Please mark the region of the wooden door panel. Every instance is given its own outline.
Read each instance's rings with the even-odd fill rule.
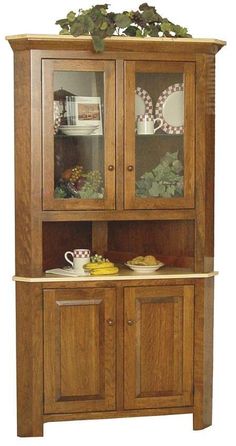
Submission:
[[[44,319],[45,341],[44,349],[45,367],[45,413],[56,412],[70,412],[114,409],[115,405],[115,326],[107,323],[110,319],[115,322],[115,289],[107,289],[48,290],[44,291]]]
[[[153,287],[125,288],[125,364],[124,368],[125,378],[125,389],[124,400],[126,409],[139,408],[151,408],[190,405],[192,401],[192,366],[193,356],[192,352],[193,338],[193,287]]]
[[[59,60],[47,59],[42,60],[43,108],[43,210],[82,210],[115,209],[115,61],[89,60],[75,60],[61,59]],[[103,148],[104,154],[102,155],[100,146],[97,147],[89,145],[89,136],[83,137],[83,141],[78,140],[75,135],[72,139],[64,135],[63,140],[65,145],[60,146],[58,154],[55,145],[55,138],[53,130],[54,126],[53,118],[54,76],[56,72],[67,73],[81,73],[85,72],[92,73],[103,73],[104,91],[104,113],[103,134],[99,136],[101,142],[104,136]],[[89,152],[95,167],[91,170],[97,170],[98,157],[103,158],[103,168],[101,173],[104,178],[104,194],[103,198],[81,198],[55,198],[54,193],[55,186],[54,181],[54,170],[58,168],[59,159],[64,152],[64,160],[68,156],[67,169],[74,167],[79,163],[83,164],[81,160],[77,159],[73,153],[81,142],[83,147],[83,154],[82,158],[85,162]],[[84,151],[85,146],[88,153]],[[91,146],[93,149],[91,155]]]
[[[125,103],[125,130],[124,139],[125,143],[124,158],[124,182],[125,186],[124,195],[125,209],[183,209],[194,208],[195,204],[194,200],[195,194],[194,186],[195,184],[195,64],[191,62],[170,62],[150,61],[148,64],[143,61],[126,61],[124,69],[125,79],[124,87]],[[152,169],[156,168],[159,163],[162,156],[168,152],[179,151],[179,140],[175,139],[175,135],[162,134],[141,136],[142,149],[144,165],[141,173],[137,163],[137,156],[140,150],[138,147],[137,134],[135,128],[136,121],[135,110],[135,89],[139,86],[136,82],[136,75],[143,73],[145,75],[164,75],[168,80],[168,76],[172,74],[182,74],[183,78],[185,95],[184,96],[184,124],[183,147],[183,157],[182,162],[184,167],[183,190],[183,196],[168,197],[162,196],[139,196],[136,192],[137,179],[146,173],[152,174]],[[153,89],[156,85],[156,81],[150,80],[144,90]],[[152,165],[153,153],[159,153],[160,157],[159,161]],[[153,113],[155,114],[156,98],[152,98]],[[174,83],[170,78],[169,85]],[[155,147],[155,151],[151,150]]]

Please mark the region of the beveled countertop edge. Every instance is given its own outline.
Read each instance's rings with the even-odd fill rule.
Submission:
[[[158,280],[181,279],[191,279],[208,278],[213,277],[219,274],[218,270],[206,273],[191,273],[169,274],[148,274],[124,275],[96,276],[85,276],[75,277],[61,276],[47,275],[40,277],[33,277],[13,276],[12,280],[16,282],[40,283],[51,282],[49,283],[58,282],[77,282],[110,281],[123,281],[132,280]]]

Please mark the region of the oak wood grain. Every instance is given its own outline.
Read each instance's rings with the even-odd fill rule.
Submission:
[[[165,62],[156,62],[152,61],[148,65],[143,61],[136,62],[128,60],[125,64],[125,149],[124,170],[125,192],[125,209],[163,209],[194,208],[195,203],[194,198],[195,193],[194,189],[195,183],[195,155],[194,157],[195,146],[195,64],[191,63]],[[184,144],[183,148],[184,166],[184,189],[183,196],[171,198],[157,197],[140,197],[136,195],[137,165],[137,143],[135,135],[135,105],[134,94],[136,86],[135,73],[164,73],[167,77],[171,73],[183,73],[185,95],[184,106]],[[164,154],[168,150],[169,146],[164,150]],[[141,174],[147,170],[142,166],[144,171]],[[140,147],[144,150],[144,146]]]
[[[17,433],[20,437],[43,436],[43,342],[42,319],[42,290],[40,284],[16,283],[16,347],[17,369]]]
[[[185,210],[181,209],[161,210],[143,210],[120,210],[88,211],[46,211],[42,212],[42,217],[43,221],[104,221],[137,220],[195,220],[195,209],[189,209]]]
[[[104,289],[95,289],[78,288],[73,290],[44,290],[44,331],[45,335],[44,352],[44,368],[45,384],[44,413],[50,413],[71,412],[115,409],[115,346],[116,318],[115,289],[110,288]],[[109,325],[108,321],[112,321],[112,325]]]
[[[91,60],[87,61],[69,60],[43,60],[42,64],[43,76],[43,185],[43,210],[65,210],[114,209],[115,205],[115,63],[111,61],[95,61]],[[104,198],[100,199],[54,199],[54,148],[53,121],[53,76],[55,71],[61,71],[104,72],[104,173]],[[109,165],[113,166],[113,170],[108,169]]]
[[[16,212],[15,216],[16,224],[15,238],[16,250],[16,274],[40,275],[42,271],[42,248],[40,243],[42,234],[41,229],[41,164],[40,160],[41,128],[40,121],[41,101],[40,97],[41,91],[40,66],[40,59],[28,51],[16,52],[14,56],[15,64],[15,73],[14,77],[15,81],[15,184],[15,198]]]
[[[191,405],[193,396],[193,384],[189,377],[192,373],[193,358],[192,354],[193,334],[192,325],[186,324],[187,320],[192,320],[193,302],[194,295],[193,288],[185,290],[189,287],[151,287],[125,288],[125,319],[124,323],[125,345],[124,367],[125,379],[125,394],[124,407],[128,409],[166,407]]]
[[[194,353],[194,400],[193,423],[193,427],[195,430],[204,429],[212,424],[212,386],[213,364],[213,328],[214,306],[214,277],[197,282],[195,289],[195,320],[194,324],[195,328]]]
[[[196,107],[196,167],[198,174],[196,193],[196,223],[195,242],[196,246],[195,265],[196,271],[208,271],[214,269],[214,133],[215,119],[214,86],[215,79],[214,68],[214,58],[210,56],[199,55],[197,60],[196,71],[197,100]]]
[[[211,39],[169,38],[152,38],[148,37],[147,39],[130,37],[119,37],[115,36],[105,39],[105,51],[111,51],[119,52],[124,50],[124,45],[126,51],[142,51],[146,52],[153,51],[169,52],[173,53],[180,52],[188,52],[193,53],[198,52],[215,54],[218,51],[227,43],[223,40]],[[47,49],[54,50],[58,49],[65,50],[75,49],[79,51],[84,50],[90,50],[93,55],[94,53],[91,36],[82,36],[75,38],[72,36],[46,35],[32,35],[22,34],[24,35],[8,36],[7,39],[14,50],[25,49]]]
[[[80,420],[99,419],[103,419],[122,418],[129,417],[152,416],[178,414],[191,414],[194,409],[190,406],[183,407],[171,407],[165,408],[147,409],[127,410],[123,410],[99,412],[74,413],[54,414],[45,414],[43,418],[44,422],[62,421],[71,420]]]

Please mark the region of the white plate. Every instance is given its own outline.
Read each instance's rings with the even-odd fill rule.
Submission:
[[[155,117],[164,120],[161,128],[165,133],[172,134],[184,134],[184,83],[177,83],[170,86],[162,92],[157,101],[155,109]]]
[[[99,126],[97,125],[89,125],[91,126],[85,125],[87,126],[61,126],[60,129],[63,133],[70,136],[71,135],[87,135],[92,134],[97,130]]]
[[[143,274],[147,274],[152,273],[156,271],[164,265],[163,263],[159,263],[158,265],[149,266],[139,265],[133,265],[126,263],[124,264],[132,270],[138,273]]]
[[[135,116],[137,117],[138,115],[147,114],[153,114],[153,105],[152,100],[148,92],[140,87],[137,87],[135,91]]]

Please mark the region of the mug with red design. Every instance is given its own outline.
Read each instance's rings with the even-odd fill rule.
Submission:
[[[153,115],[149,114],[142,114],[137,116],[137,126],[136,128],[137,134],[143,135],[148,134],[154,134],[157,130],[161,128],[163,124],[163,120],[160,118],[155,118]],[[156,127],[155,125],[157,121],[161,121],[160,122]]]
[[[67,251],[64,255],[65,258],[67,262],[71,264],[73,269],[74,270],[79,274],[84,274],[84,271],[83,266],[88,263],[89,263],[90,259],[90,250],[88,249],[84,249],[78,248],[71,251]],[[68,259],[68,255],[72,256],[72,260]]]

